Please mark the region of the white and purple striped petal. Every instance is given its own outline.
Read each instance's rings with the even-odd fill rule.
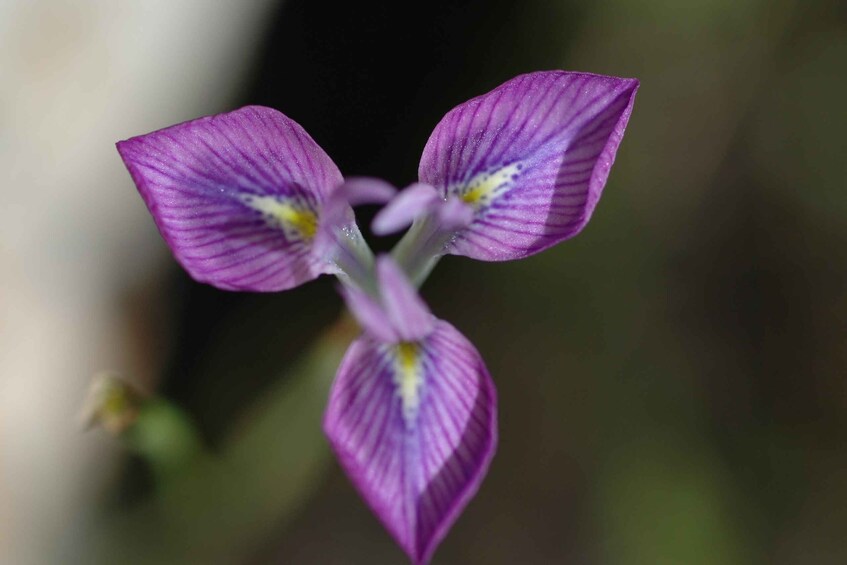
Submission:
[[[120,142],[117,147],[160,231],[180,263],[196,280],[229,290],[276,291],[291,288],[325,273],[335,273],[338,267],[313,252],[312,243],[319,226],[321,206],[343,180],[339,169],[302,127],[276,110],[253,105],[225,114],[202,118]]]
[[[333,385],[324,421],[324,429],[345,472],[387,529],[414,563],[426,563],[460,513],[478,489],[495,451],[497,439],[495,389],[480,355],[466,338],[448,323],[438,320],[432,332],[423,340],[416,342],[384,343],[365,334],[353,343],[342,362]]]
[[[550,70],[518,76],[486,94],[473,99],[451,110],[436,127],[425,147],[419,169],[420,180],[438,188],[444,197],[455,195],[475,209],[474,220],[468,228],[458,233],[447,252],[490,261],[518,259],[536,253],[577,234],[588,221],[600,196],[632,110],[638,80]]]

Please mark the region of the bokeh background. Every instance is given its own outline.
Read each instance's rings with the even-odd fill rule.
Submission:
[[[173,262],[113,148],[114,141],[251,102],[276,107],[303,125],[346,173],[381,176],[401,186],[415,180],[420,151],[436,122],[449,108],[522,72],[545,69],[581,70],[641,79],[635,110],[601,203],[587,229],[577,238],[523,261],[498,265],[445,258],[422,291],[437,315],[452,320],[480,349],[500,390],[500,446],[488,478],[435,556],[434,564],[847,564],[847,146],[847,4],[838,0],[465,0],[412,3],[263,0],[231,2],[0,0],[0,528],[0,564],[185,563],[395,564],[405,559],[356,495],[329,453],[318,424],[344,329],[324,337],[342,310],[330,279],[277,295],[232,294],[196,284]],[[78,417],[93,373],[116,369],[157,399],[143,434],[115,439],[101,429],[82,434]]]

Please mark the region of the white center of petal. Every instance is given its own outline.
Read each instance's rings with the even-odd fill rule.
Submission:
[[[402,342],[396,346],[396,356],[394,378],[397,394],[401,400],[403,417],[407,426],[411,427],[417,415],[421,398],[421,388],[423,384],[423,367],[421,361],[420,348],[416,343],[408,342]]]
[[[508,191],[513,185],[515,179],[519,174],[522,168],[522,163],[515,163],[492,172],[479,173],[463,186],[456,187],[451,191],[476,210],[487,207],[496,199]]]
[[[317,216],[309,205],[296,199],[279,196],[267,196],[245,195],[241,198],[247,206],[261,213],[264,219],[270,224],[283,230],[287,238],[294,240],[312,240],[317,230]]]

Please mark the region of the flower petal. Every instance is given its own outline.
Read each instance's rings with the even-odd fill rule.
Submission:
[[[444,196],[455,195],[474,207],[476,212],[473,223],[456,238],[448,252],[488,261],[517,259],[536,253],[577,234],[588,221],[603,189],[631,112],[638,84],[637,80],[551,70],[518,76],[486,94],[473,99],[451,110],[436,127],[425,147],[419,169],[420,180],[438,188]]]
[[[378,235],[385,235],[397,232],[407,227],[418,217],[433,208],[441,199],[436,189],[430,185],[422,183],[414,183],[402,191],[376,215],[371,225],[372,231]]]
[[[346,473],[377,516],[414,563],[426,563],[460,513],[475,493],[486,473],[496,447],[496,392],[485,365],[473,345],[451,325],[439,320],[433,333],[420,343],[381,344],[365,334],[351,345],[338,371],[324,420],[324,430]]]
[[[430,333],[434,326],[435,319],[427,306],[402,270],[390,256],[385,255],[378,257],[376,266],[379,289],[384,310],[395,332],[402,341],[414,341],[422,339]]]
[[[311,253],[311,243],[319,222],[318,214],[322,204],[343,179],[336,165],[299,125],[276,110],[254,106],[224,114],[198,119],[117,143],[118,150],[161,232],[177,259],[196,280],[231,290],[276,291],[290,288],[336,269]]]
[[[346,179],[342,187],[342,193],[346,201],[352,206],[357,206],[367,204],[384,204],[392,199],[397,193],[396,188],[388,182],[378,178],[372,177],[352,177]]]

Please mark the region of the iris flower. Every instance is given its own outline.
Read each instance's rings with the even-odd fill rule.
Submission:
[[[345,472],[378,518],[414,563],[425,563],[479,487],[493,456],[497,441],[495,388],[479,352],[454,326],[432,315],[416,290],[445,253],[486,261],[503,261],[528,257],[579,233],[590,218],[603,189],[633,106],[638,81],[590,74],[552,71],[521,75],[447,113],[426,142],[419,168],[419,181],[399,192],[389,184],[374,178],[345,179],[333,161],[298,124],[274,109],[255,106],[198,119],[117,143],[118,150],[161,233],[177,260],[196,280],[227,290],[264,292],[288,290],[323,274],[338,276],[342,296],[364,331],[351,345],[337,371],[324,419],[324,430]],[[409,228],[391,254],[375,258],[357,226],[352,207],[364,203],[384,205],[371,226],[377,236]]]

